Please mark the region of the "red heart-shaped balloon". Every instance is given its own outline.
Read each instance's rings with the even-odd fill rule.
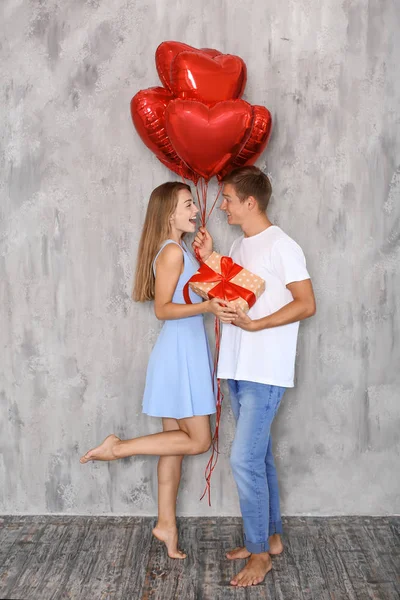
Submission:
[[[242,100],[234,100],[221,102],[210,108],[200,102],[176,99],[170,102],[166,110],[166,130],[173,146],[181,159],[194,171],[199,175],[208,180],[223,169],[235,155],[239,153],[246,142],[251,130],[253,115],[252,106]]]
[[[212,57],[220,55],[220,52],[216,50],[207,48],[203,49],[197,49],[181,42],[169,41],[165,41],[160,44],[156,50],[155,57],[157,71],[161,82],[167,89],[171,91],[171,66],[173,61],[178,54],[184,51],[188,51],[208,55]]]
[[[250,135],[246,143],[238,154],[231,161],[218,175],[219,181],[228,173],[234,169],[244,166],[253,165],[257,159],[265,149],[269,140],[272,128],[272,118],[270,112],[265,107],[255,105],[253,108],[253,123]]]
[[[208,54],[188,51],[181,51],[174,59],[171,66],[171,89],[174,95],[183,99],[193,99],[211,105],[221,101],[239,98],[243,92],[247,78],[246,65],[240,57],[231,55],[222,55],[212,56]]]
[[[203,53],[207,54],[212,57],[214,57],[222,54],[222,53],[214,49],[208,48],[202,48],[199,50]]]
[[[190,170],[180,158],[173,147],[166,132],[165,117],[166,108],[172,97],[171,93],[163,88],[159,87],[155,87],[140,91],[131,99],[131,114],[134,125],[140,137],[145,144],[157,157],[163,164],[176,173],[197,183],[199,177]]]

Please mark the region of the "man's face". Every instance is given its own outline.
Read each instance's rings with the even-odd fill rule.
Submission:
[[[219,209],[223,210],[226,214],[228,224],[241,226],[248,212],[248,209],[246,201],[241,202],[239,198],[236,194],[235,188],[232,184],[226,183],[223,187],[222,193],[223,199]]]

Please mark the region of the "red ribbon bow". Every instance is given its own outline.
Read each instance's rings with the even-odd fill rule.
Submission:
[[[229,301],[233,301],[239,298],[243,298],[247,303],[250,309],[256,303],[256,295],[251,291],[230,281],[244,269],[242,267],[233,262],[232,258],[223,255],[220,262],[221,270],[220,274],[209,267],[206,263],[202,263],[197,273],[191,277],[184,287],[183,293],[186,304],[192,303],[189,294],[189,282],[214,283],[218,284],[208,292],[209,298],[220,298]]]

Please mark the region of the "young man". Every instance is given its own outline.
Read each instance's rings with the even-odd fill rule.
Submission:
[[[295,356],[299,321],[315,314],[315,299],[303,252],[297,243],[269,220],[266,211],[272,190],[268,177],[255,167],[243,167],[232,172],[224,178],[223,200],[220,208],[226,213],[228,224],[241,226],[243,235],[233,243],[230,254],[234,261],[265,280],[267,289],[247,314],[237,308],[237,317],[232,325],[223,325],[218,372],[218,377],[228,381],[231,403],[237,426],[231,454],[231,464],[235,481],[237,485],[244,528],[245,547],[235,549],[227,553],[227,559],[249,558],[245,567],[231,581],[231,585],[246,586],[259,584],[272,567],[271,555],[284,551],[280,535],[282,531],[277,475],[273,457],[270,431],[272,422],[286,388],[293,387]],[[213,243],[208,231],[201,227],[194,241],[202,259],[206,260],[212,252]]]

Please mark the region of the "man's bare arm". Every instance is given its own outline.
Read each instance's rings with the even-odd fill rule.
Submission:
[[[259,331],[270,328],[277,327],[303,320],[314,315],[316,311],[316,304],[313,290],[311,280],[307,280],[290,283],[286,287],[292,292],[293,300],[274,313],[259,319],[253,320],[238,308],[238,317],[232,322],[237,326],[248,331]]]

